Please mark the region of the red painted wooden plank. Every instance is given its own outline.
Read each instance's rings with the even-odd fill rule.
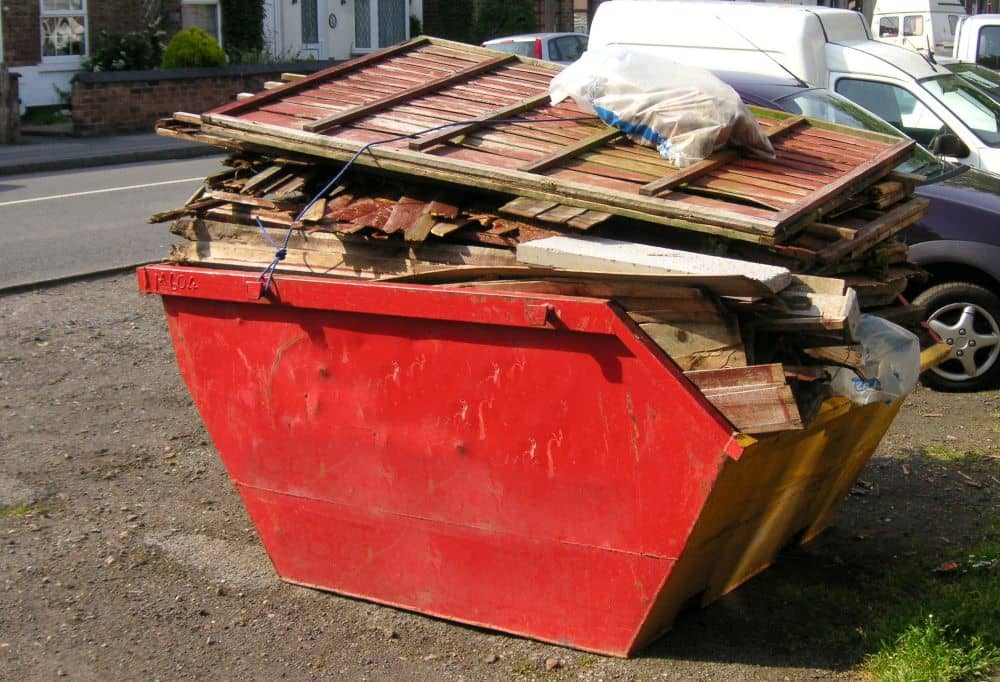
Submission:
[[[571,169],[591,175],[630,181],[642,184],[646,184],[656,179],[659,175],[636,172],[619,167],[605,165],[579,159],[569,159],[560,163],[558,167]]]
[[[512,157],[489,153],[465,147],[445,146],[440,146],[424,152],[430,155],[449,158],[497,167],[515,170],[521,165],[521,161]]]
[[[563,179],[570,181],[597,187],[630,193],[634,194],[638,194],[638,190],[642,183],[630,182],[622,180],[583,173],[567,168],[555,168],[547,171],[542,174],[543,176]]]
[[[793,196],[801,197],[809,195],[822,186],[817,184],[805,188],[778,180],[762,177],[757,174],[731,172],[728,167],[724,166],[707,173],[705,177],[713,177],[718,179],[779,192]]]

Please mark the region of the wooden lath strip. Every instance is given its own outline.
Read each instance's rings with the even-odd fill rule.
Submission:
[[[501,65],[517,59],[516,55],[510,54],[491,58],[477,63],[448,75],[437,78],[409,88],[364,105],[358,106],[318,120],[303,126],[304,130],[319,133],[338,125],[342,125],[416,97],[465,81],[474,76],[494,69]]]
[[[527,172],[538,173],[573,157],[578,154],[604,144],[623,135],[622,131],[616,128],[610,127],[591,136],[573,144],[568,145],[563,148],[525,165],[521,166],[519,170]]]
[[[641,187],[639,193],[647,196],[653,196],[684,183],[701,174],[735,159],[739,157],[738,151],[727,150],[716,154],[709,158],[698,162],[687,168]],[[768,137],[772,138],[805,122],[805,118],[801,116],[791,116],[771,126],[765,131]]]
[[[409,143],[409,149],[419,151],[435,145],[443,143],[450,139],[463,135],[481,126],[488,125],[493,121],[504,119],[537,107],[547,102],[550,98],[546,92],[533,97],[529,98],[510,106],[499,109],[474,121],[470,121],[463,124],[424,136]]]
[[[280,87],[259,93],[253,97],[218,107],[210,112],[233,116],[237,116],[262,104],[279,99],[290,93],[305,89],[315,84],[328,80],[332,77],[358,70],[371,64],[410,50],[418,46],[432,43],[427,37],[418,37],[406,42],[356,58],[310,75],[284,84]]]

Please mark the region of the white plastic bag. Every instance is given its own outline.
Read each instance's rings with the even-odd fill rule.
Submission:
[[[917,337],[902,327],[874,315],[861,314],[857,330],[857,336],[862,347],[864,378],[846,367],[827,367],[831,375],[831,386],[835,394],[846,397],[856,404],[865,405],[876,402],[890,403],[912,392],[916,385],[920,371],[920,351]]]
[[[769,140],[734,90],[708,71],[676,63],[640,49],[609,46],[595,50],[589,50],[577,61],[568,66],[551,81],[549,92],[553,105],[570,96],[583,108],[592,110],[606,122],[619,128],[634,142],[656,147],[662,156],[678,167],[685,167],[708,156],[717,149],[727,144],[742,146],[758,156],[773,158],[774,152]]]

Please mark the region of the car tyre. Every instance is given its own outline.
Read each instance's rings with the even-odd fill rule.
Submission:
[[[992,387],[1000,380],[1000,298],[989,290],[976,284],[961,282],[948,282],[931,287],[916,297],[913,302],[926,308],[928,324],[953,350],[945,361],[923,373],[921,380],[925,385],[937,390],[954,392],[963,391],[976,391]]]

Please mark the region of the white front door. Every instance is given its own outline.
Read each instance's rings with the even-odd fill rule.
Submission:
[[[301,46],[300,57],[307,58],[325,59],[329,56],[325,40],[327,15],[326,10],[326,0],[298,0],[298,24],[300,29],[299,42]]]

